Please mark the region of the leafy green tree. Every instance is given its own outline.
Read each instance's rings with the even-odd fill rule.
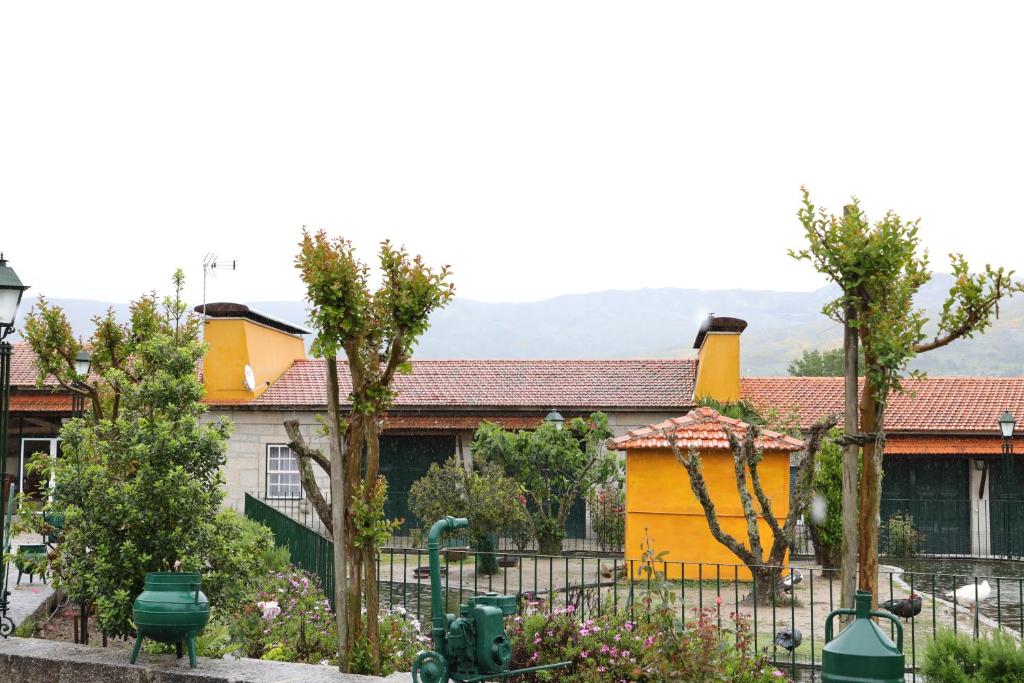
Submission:
[[[395,400],[394,380],[397,374],[411,371],[410,359],[417,340],[428,329],[430,313],[446,305],[455,296],[448,266],[436,270],[385,240],[379,248],[380,285],[374,290],[369,267],[358,259],[351,241],[304,230],[296,265],[306,286],[311,322],[316,331],[312,352],[326,359],[328,457],[306,445],[294,422],[284,423],[298,457],[302,486],[334,540],[335,585],[337,610],[339,642],[339,669],[347,672],[353,642],[363,636],[362,611],[364,606],[372,674],[380,670],[379,600],[376,581],[377,549],[389,526],[383,518],[383,477],[379,477],[380,436],[386,411]],[[347,415],[343,416],[338,381],[338,353],[344,353],[351,382]],[[331,475],[330,501],[323,499],[312,473],[311,461]]]
[[[817,514],[805,514],[805,519],[814,548],[816,561],[823,569],[831,571],[839,569],[841,556],[843,511],[842,502],[842,451],[838,443],[843,432],[836,428],[831,431],[828,440],[823,441],[816,460],[816,465],[812,481],[812,489],[823,509]],[[817,516],[823,511],[822,517]]]
[[[891,211],[872,225],[854,198],[840,218],[814,205],[806,188],[798,215],[807,239],[807,248],[789,252],[797,260],[806,260],[840,287],[841,296],[825,305],[823,313],[844,326],[845,438],[850,449],[844,456],[843,509],[852,510],[855,491],[859,516],[856,526],[848,523],[843,533],[842,605],[851,607],[853,577],[856,572],[859,589],[867,591],[877,600],[878,543],[882,453],[885,435],[884,410],[891,394],[901,391],[909,362],[917,355],[984,332],[998,315],[998,303],[1024,290],[1024,285],[1012,281],[1013,272],[987,265],[982,273],[972,273],[962,254],[949,255],[954,281],[929,339],[924,310],[914,304],[914,296],[931,277],[927,253],[920,250],[919,221],[906,221]],[[856,349],[863,348],[865,386],[858,393]],[[855,445],[862,449],[858,491],[854,489],[857,467]],[[854,567],[851,545],[859,535],[858,567]]]
[[[498,464],[491,462],[478,462],[472,470],[467,470],[456,455],[441,466],[432,463],[426,475],[412,484],[409,495],[409,507],[425,529],[446,515],[469,518],[469,531],[476,549],[479,571],[484,574],[495,574],[498,570],[495,552],[494,537],[501,532],[525,521],[527,511],[520,500],[521,490],[519,483],[506,476]]]
[[[470,448],[476,458],[499,464],[507,474],[521,484],[533,508],[532,516],[534,533],[541,554],[560,555],[568,515],[578,498],[596,486],[612,480],[620,470],[616,455],[604,450],[603,443],[612,435],[605,413],[595,412],[588,417],[569,420],[561,430],[546,421],[534,430],[509,431],[485,421],[477,430]]]
[[[230,426],[222,421],[201,425],[203,388],[194,371],[205,348],[198,338],[199,323],[181,299],[183,276],[180,270],[174,276],[175,293],[158,304],[155,295],[147,295],[132,304],[129,323],[117,323],[112,314],[96,319],[96,329],[90,341],[96,372],[85,390],[94,402],[91,416],[69,420],[61,429],[62,455],[52,466],[54,487],[47,511],[64,516],[64,528],[52,567],[56,585],[67,591],[72,600],[96,604],[99,627],[108,635],[133,636],[131,617],[132,600],[142,591],[145,572],[180,569],[211,574],[211,600],[215,606],[234,598],[220,574],[231,562],[215,555],[224,545],[218,531],[218,509],[223,496],[221,472]],[[39,382],[52,375],[62,385],[80,387],[84,379],[75,375],[74,356],[83,345],[73,337],[65,315],[59,308],[42,301],[26,318],[26,337],[39,361]],[[51,467],[48,458],[36,462],[36,466]]]
[[[799,377],[821,377],[844,376],[844,349],[840,347],[821,350],[813,349],[804,349],[799,357],[790,362],[787,369],[789,375]],[[863,360],[861,355],[861,366],[863,366]]]

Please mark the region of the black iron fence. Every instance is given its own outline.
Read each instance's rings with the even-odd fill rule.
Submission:
[[[743,615],[751,626],[756,648],[767,652],[776,665],[796,673],[819,668],[824,641],[824,618],[839,605],[839,578],[815,566],[796,562],[785,568],[768,568],[781,578],[788,577],[793,568],[801,577],[790,590],[779,582],[759,594],[745,565],[661,561],[652,566],[674,596],[680,619],[688,624],[702,608],[711,608],[717,613],[720,628],[730,628],[733,614]],[[546,611],[571,606],[582,619],[614,612],[625,613],[640,621],[648,616],[643,598],[656,592],[660,579],[643,574],[640,561],[606,556],[548,556],[498,551],[498,573],[483,574],[477,553],[450,542],[442,553],[443,593],[449,613],[470,596],[491,590],[519,596],[524,610]],[[879,602],[921,595],[920,612],[906,622],[904,647],[909,678],[914,679],[925,649],[938,630],[948,629],[977,637],[999,629],[1019,640],[1024,627],[1024,570],[1019,577],[956,573],[925,573],[891,568],[879,572]],[[377,579],[381,603],[389,608],[400,606],[426,624],[430,614],[430,592],[426,549],[392,547],[380,551]],[[294,563],[319,576],[328,591],[333,584],[332,542],[284,513],[251,496],[246,496],[246,515],[271,527],[279,545],[288,546]],[[776,636],[795,627],[800,632],[802,643],[790,651],[776,644]]]
[[[895,557],[918,555],[1004,559],[1019,559],[1024,557],[1024,501],[1004,499],[986,500],[926,499],[882,499],[879,547],[881,553]]]
[[[613,503],[606,504],[595,503],[588,504],[586,513],[569,520],[566,526],[566,536],[561,544],[564,553],[621,554],[623,549],[624,531],[624,509]],[[286,516],[325,536],[329,535],[310,501],[304,497],[269,497],[261,492],[254,492],[247,495],[277,510]],[[388,542],[389,547],[405,549],[426,548],[426,529],[422,529],[414,518],[401,518],[401,523]],[[530,553],[537,551],[537,543],[528,532],[516,534],[513,530],[506,530],[498,536],[498,551]],[[445,540],[448,545],[469,547],[473,544],[467,535],[462,534]],[[396,497],[395,509],[407,509],[405,498],[407,494],[389,492],[389,499]]]

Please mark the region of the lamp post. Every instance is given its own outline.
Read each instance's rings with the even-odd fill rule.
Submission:
[[[10,400],[10,380],[12,347],[5,339],[13,332],[16,315],[24,292],[28,287],[22,284],[13,269],[9,268],[1,252],[0,254],[0,536],[6,541],[7,528],[8,498],[12,488],[7,473],[8,427]],[[8,588],[8,565],[0,560],[0,575],[3,579],[0,583],[0,637],[6,638],[13,632],[14,624],[8,613],[10,592]]]
[[[22,284],[14,270],[8,266],[3,254],[0,252],[0,501],[3,505],[0,517],[6,514],[7,470],[8,427],[10,399],[10,380],[12,347],[5,339],[13,332],[17,311],[24,292],[28,287]]]
[[[87,351],[83,350],[76,354],[74,365],[76,374],[79,379],[75,381],[73,386],[77,388],[79,384],[88,377],[91,366],[91,356]],[[79,391],[72,391],[72,417],[81,417],[84,411],[84,397]]]
[[[1008,474],[1009,468],[1012,462],[1013,446],[1012,440],[1015,429],[1015,419],[1007,409],[999,419],[999,426],[1003,441],[1002,446],[1003,462]]]
[[[554,425],[555,429],[560,431],[563,427],[565,421],[563,417],[556,409],[552,408],[552,409],[545,418],[545,422]]]

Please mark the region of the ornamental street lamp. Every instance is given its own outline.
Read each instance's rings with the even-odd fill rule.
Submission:
[[[1002,451],[1004,459],[1004,465],[1009,466],[1012,461],[1013,447],[1012,439],[1015,431],[1015,419],[1007,409],[999,419],[999,426],[1003,441],[1002,447]]]
[[[76,354],[74,364],[75,368],[75,372],[78,378],[73,384],[76,389],[88,377],[91,366],[91,356],[87,351],[83,350]],[[72,391],[72,417],[81,417],[84,411],[84,396],[79,391]]]
[[[12,491],[8,480],[7,467],[8,426],[10,402],[10,380],[12,347],[5,339],[13,332],[17,311],[24,292],[28,287],[22,284],[13,269],[9,268],[1,252],[0,255],[0,536],[6,536],[7,531],[5,527],[8,510],[8,496]],[[0,636],[6,638],[13,632],[14,624],[8,614],[8,565],[0,560]]]
[[[6,514],[7,472],[7,428],[9,416],[10,373],[12,346],[4,339],[13,332],[17,311],[24,292],[28,287],[22,283],[13,269],[9,267],[2,253],[0,253],[0,500],[4,505],[1,515]]]
[[[545,422],[554,425],[556,429],[560,431],[563,427],[565,421],[563,417],[556,409],[553,408],[545,418]]]

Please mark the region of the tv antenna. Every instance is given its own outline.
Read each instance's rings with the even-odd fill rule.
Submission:
[[[207,253],[203,261],[203,266],[202,314],[204,322],[206,318],[207,281],[208,277],[216,277],[217,269],[228,269],[232,271],[237,270],[237,260],[223,261],[219,261],[217,255],[213,253]]]

